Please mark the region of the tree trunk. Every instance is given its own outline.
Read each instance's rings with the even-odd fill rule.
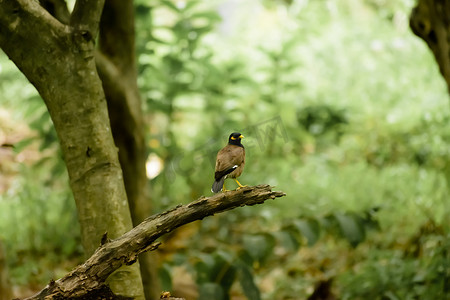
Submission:
[[[70,25],[64,25],[54,18],[35,1],[25,0],[11,0],[0,2],[0,46],[9,57],[36,88],[46,103],[58,135],[70,179],[70,185],[76,201],[82,236],[82,242],[87,255],[90,256],[98,246],[102,236],[106,231],[111,238],[115,238],[132,228],[132,224],[118,156],[110,128],[107,107],[101,81],[96,71],[94,56],[94,45],[104,1],[78,0],[70,17]],[[142,286],[137,264],[120,269],[109,278],[110,286],[115,293],[138,299],[143,299]]]
[[[448,90],[450,93],[450,1],[434,0],[418,0],[417,4],[412,11],[410,18],[410,27],[414,33],[425,41],[430,49],[431,49],[438,64],[440,72],[444,78],[447,84]],[[450,187],[450,161],[446,161],[444,172],[447,183]]]
[[[417,4],[412,11],[410,18],[410,27],[415,34],[424,40],[432,51],[439,66],[440,71],[446,82],[450,92],[450,1],[434,0],[418,0]]]
[[[151,203],[149,196],[145,165],[146,161],[145,128],[143,120],[142,105],[137,84],[137,73],[135,43],[135,22],[133,0],[106,0],[100,23],[99,52],[96,57],[98,70],[106,96],[114,141],[119,149],[119,159],[123,173],[125,186],[133,222],[135,226],[151,214]],[[155,299],[159,297],[160,289],[156,270],[157,264],[156,253],[147,252],[140,256],[140,265],[145,294],[147,299]]]
[[[2,242],[0,241],[0,300],[8,300],[12,299],[12,293],[8,279],[8,275],[7,268],[6,260]]]

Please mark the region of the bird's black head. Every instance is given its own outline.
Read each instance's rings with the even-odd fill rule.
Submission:
[[[243,145],[241,143],[241,139],[245,137],[241,134],[242,133],[234,132],[229,136],[229,140],[228,143],[230,144],[239,146],[243,147]]]

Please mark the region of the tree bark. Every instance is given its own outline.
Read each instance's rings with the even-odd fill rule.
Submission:
[[[220,193],[210,197],[203,197],[184,206],[180,205],[173,209],[150,217],[134,228],[117,239],[109,241],[104,236],[102,244],[88,260],[57,281],[53,281],[39,293],[26,300],[43,299],[51,295],[52,299],[69,299],[73,297],[86,297],[90,294],[105,288],[105,280],[110,274],[123,265],[129,265],[135,263],[139,254],[156,249],[160,243],[155,243],[156,239],[173,230],[185,224],[222,212],[243,206],[250,206],[262,203],[266,200],[286,196],[283,192],[272,191],[270,185],[260,185],[255,187],[245,187],[239,190]]]
[[[131,228],[132,224],[118,156],[111,132],[106,102],[101,82],[97,73],[94,57],[94,45],[104,1],[77,0],[68,25],[63,24],[53,17],[35,1],[25,0],[0,1],[0,46],[9,57],[36,88],[46,103],[58,135],[70,179],[70,185],[76,201],[82,236],[82,242],[87,255],[91,255],[97,247],[102,234],[107,231],[111,238],[116,238]],[[138,299],[143,298],[142,285],[137,264],[117,271],[109,280],[112,290],[117,293]]]
[[[119,149],[119,158],[123,170],[125,185],[134,223],[138,224],[149,214],[150,204],[148,200],[146,171],[145,166],[146,158],[145,135],[145,126],[143,120],[142,105],[137,84],[137,72],[135,46],[134,13],[133,1],[127,0],[106,0],[100,24],[98,66],[99,73],[102,80],[106,96],[114,139]]]
[[[8,273],[7,268],[6,257],[3,246],[3,245],[0,239],[0,300],[10,300],[12,297],[12,293],[10,284],[8,278]]]
[[[432,51],[439,66],[440,71],[446,82],[450,92],[450,1],[434,0],[418,0],[417,4],[412,11],[410,18],[410,27],[415,34],[424,40]]]
[[[106,0],[100,23],[99,48],[96,57],[98,71],[103,84],[103,88],[105,92],[114,140],[116,145],[119,149],[119,159],[124,177],[124,182],[131,213],[133,224],[135,226],[144,220],[151,212],[151,202],[145,166],[146,162],[145,125],[143,120],[142,105],[137,83],[137,72],[135,42],[135,22],[133,0]],[[142,255],[139,260],[146,299],[156,299],[159,295],[160,290],[157,272],[157,264],[156,253],[147,252]]]
[[[425,41],[432,52],[439,67],[440,72],[446,82],[449,93],[450,91],[450,1],[434,0],[418,0],[417,4],[412,11],[410,18],[410,26],[413,32]],[[445,163],[443,170],[448,185],[450,186],[450,162],[448,159]]]

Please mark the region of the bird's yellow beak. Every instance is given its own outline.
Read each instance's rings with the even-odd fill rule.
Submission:
[[[241,139],[245,137],[242,135],[239,136],[240,140]]]

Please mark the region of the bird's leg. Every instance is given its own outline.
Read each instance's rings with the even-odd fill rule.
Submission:
[[[222,188],[222,192],[223,192],[230,191],[225,188],[225,181]]]
[[[234,179],[239,186],[237,189],[237,190],[244,187],[247,187],[247,185],[241,185],[241,184],[236,178]]]

